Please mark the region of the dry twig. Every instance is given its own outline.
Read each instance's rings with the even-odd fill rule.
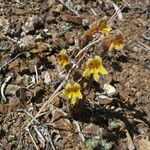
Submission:
[[[1,87],[1,95],[5,102],[6,102],[7,99],[6,98],[4,92],[5,94],[5,89],[9,81],[11,80],[12,76],[13,75],[9,75],[3,83]]]

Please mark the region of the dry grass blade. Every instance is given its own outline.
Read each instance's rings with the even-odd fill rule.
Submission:
[[[114,14],[110,19],[108,22],[108,23],[112,22],[121,11],[125,8],[126,4],[130,3],[131,0],[129,0],[125,3],[123,3],[120,7]]]
[[[40,150],[40,149],[37,145],[33,137],[28,128],[25,130],[28,132],[31,139],[36,149],[36,150]]]
[[[77,10],[74,9],[74,5],[73,4],[70,0],[66,1],[62,0],[57,0],[61,3],[74,13],[75,15],[80,16],[80,15]]]
[[[120,9],[119,8],[113,1],[112,4],[114,8],[117,13],[118,19],[121,20],[123,19],[123,16]]]
[[[79,135],[83,142],[85,142],[85,139],[82,133],[81,132],[80,127],[78,122],[74,120],[73,122],[76,126],[79,133]]]
[[[27,52],[23,52],[17,55],[13,58],[10,60],[6,62],[1,66],[0,67],[0,72],[2,69],[3,68],[9,64],[13,61],[18,57],[21,55],[26,53]]]
[[[137,41],[138,43],[139,44],[143,47],[148,51],[150,51],[150,46],[147,45],[139,41]]]

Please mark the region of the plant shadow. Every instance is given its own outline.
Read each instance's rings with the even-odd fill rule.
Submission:
[[[120,106],[122,111],[117,111],[107,109],[100,105],[94,104],[96,105],[91,105],[91,104],[84,101],[80,102],[82,103],[77,103],[71,110],[72,115],[75,120],[85,123],[92,123],[101,127],[104,127],[107,131],[112,133],[110,129],[109,128],[109,120],[119,119],[120,120],[123,122],[125,126],[123,130],[117,129],[113,130],[113,134],[115,134],[115,136],[111,134],[106,138],[116,143],[120,142],[118,140],[118,139],[126,137],[126,130],[128,131],[131,137],[133,137],[133,135],[139,135],[140,133],[137,126],[138,122],[134,121],[136,120],[140,120],[150,128],[150,123],[146,118],[147,114],[143,111],[136,110],[132,105],[125,103],[124,104],[121,100],[115,99],[114,99],[113,103],[114,105],[118,105]],[[132,122],[131,120],[132,117]]]

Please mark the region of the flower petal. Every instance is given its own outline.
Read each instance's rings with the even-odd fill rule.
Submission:
[[[69,83],[67,83],[65,87],[66,90],[70,88],[71,88],[71,84]]]
[[[73,105],[75,104],[77,100],[77,96],[76,93],[72,93],[71,102]]]
[[[113,43],[110,45],[111,50],[113,48],[117,50],[119,50],[123,49],[123,48],[125,44],[123,43],[125,43],[123,35],[121,33],[117,35],[114,37]]]
[[[89,76],[91,73],[91,71],[87,68],[83,73],[83,78],[85,76]]]
[[[92,58],[89,58],[86,64],[87,67],[93,60]]]
[[[119,44],[121,45],[116,45],[115,48],[116,50],[120,50],[123,49],[124,45],[125,44]]]
[[[60,52],[61,55],[66,55],[66,50],[64,49],[63,48]]]
[[[101,57],[97,55],[95,56],[95,60],[96,60],[101,63],[102,61]]]
[[[108,74],[108,73],[103,66],[102,64],[99,69],[99,72],[102,74]]]
[[[61,50],[57,57],[58,57],[57,60],[59,65],[64,68],[66,65],[70,63],[70,60],[68,55],[67,54],[65,49],[64,49],[62,50]]]
[[[112,27],[108,26],[102,30],[103,34],[107,36],[111,30],[111,28]]]
[[[115,49],[114,43],[111,43],[111,46],[110,44],[109,48],[111,51],[114,47]]]
[[[81,92],[79,90],[77,93],[79,99],[82,99],[83,97]]]
[[[95,68],[93,69],[92,70],[93,75],[94,74],[98,74],[100,72],[99,68]]]
[[[70,94],[73,94],[67,91],[65,91],[61,93],[60,96],[64,96],[69,98],[70,99],[72,95]]]
[[[67,96],[70,100],[72,97],[73,93],[69,92],[67,92]]]
[[[93,77],[96,82],[100,81],[99,80],[99,74],[95,73],[94,75],[93,73]]]
[[[80,89],[80,85],[78,83],[74,83],[74,88]]]
[[[62,96],[66,96],[66,91],[64,91],[59,95]]]
[[[66,61],[62,60],[59,62],[59,64],[60,66],[65,67],[66,63],[67,65]]]

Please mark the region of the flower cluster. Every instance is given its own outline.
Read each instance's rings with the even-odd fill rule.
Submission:
[[[100,32],[101,38],[103,38],[102,45],[102,49],[103,47],[103,45],[110,49],[114,49],[119,50],[123,49],[123,48],[125,44],[123,36],[121,33],[109,35],[111,31],[111,28],[105,19],[104,19],[96,21],[87,31],[86,31],[84,35],[90,37],[96,33]],[[79,70],[82,76],[80,79],[80,82],[82,82],[82,79],[92,77],[94,81],[99,82],[100,78],[100,74],[104,75],[108,74],[108,73],[104,67],[102,62],[102,58],[98,55],[93,56],[95,57],[88,58],[83,69],[83,71]],[[79,99],[83,99],[83,94],[81,91],[82,88],[78,82],[73,82],[73,84],[67,82],[65,86],[65,88],[62,93],[61,96],[64,96],[70,99],[70,103],[73,105],[76,104]],[[61,50],[57,57],[58,65],[59,63],[60,67],[64,69],[66,65],[70,64],[71,63],[71,59],[67,53],[65,49],[64,49],[62,50]],[[78,62],[76,62],[76,63],[78,66]],[[80,66],[82,67],[84,64]]]

